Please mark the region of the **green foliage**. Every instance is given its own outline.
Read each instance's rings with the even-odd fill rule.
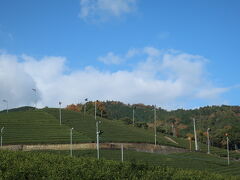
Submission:
[[[20,180],[31,179],[52,179],[50,180],[59,179],[84,179],[88,180],[97,179],[157,179],[189,179],[200,180],[204,179],[209,180],[222,180],[226,179],[233,180],[237,179],[239,177],[227,176],[213,173],[197,171],[193,170],[185,170],[176,168],[172,168],[160,166],[150,166],[144,163],[133,162],[135,161],[130,162],[120,163],[115,161],[99,160],[94,159],[90,158],[72,158],[68,156],[57,155],[41,153],[31,152],[16,152],[0,151],[0,177],[3,179],[16,179]]]
[[[173,134],[167,131],[167,130],[164,126],[157,126],[156,130],[158,131],[156,132],[168,134],[169,133],[171,135]]]
[[[124,150],[124,161],[128,161],[134,164],[139,161],[145,164],[168,167],[187,169],[196,170],[206,171],[218,173],[226,175],[240,175],[240,166],[239,162],[231,161],[229,167],[227,164],[227,159],[223,158],[219,158],[218,156],[213,155],[209,155],[205,153],[198,153],[194,152],[184,153],[162,154],[150,153],[142,152],[138,152],[130,150]],[[121,161],[121,153],[120,149],[116,150],[112,150],[100,149],[100,158],[105,159],[117,161]],[[96,158],[96,150],[74,150],[73,153],[74,157],[91,157]],[[56,153],[65,155],[69,155],[69,151],[39,151],[41,152]]]
[[[133,124],[133,120],[127,117],[122,118],[118,119],[124,122],[124,123],[128,125]]]
[[[147,129],[148,127],[147,123],[143,122],[137,122],[136,121],[135,126],[139,128]]]

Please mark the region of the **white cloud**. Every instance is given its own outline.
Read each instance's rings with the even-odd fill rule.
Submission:
[[[26,55],[22,55],[20,59],[24,60],[23,66],[25,71],[26,72],[31,75],[34,79],[38,81],[38,82],[41,81],[41,83],[50,82],[54,81],[56,79],[60,76],[66,71],[67,67],[65,66],[66,58],[62,57],[56,57],[48,56],[41,58],[43,59],[38,60],[32,57]]]
[[[154,57],[159,57],[161,55],[161,51],[160,50],[150,46],[147,46],[147,47],[140,49],[134,48],[129,50],[126,54],[121,56],[119,55],[117,55],[113,52],[108,52],[107,55],[103,56],[101,56],[97,59],[101,62],[102,62],[107,65],[113,65],[111,64],[117,65],[125,63],[127,60],[133,58],[137,56],[143,55],[147,55],[148,57],[148,59],[150,59]]]
[[[6,54],[6,50],[4,49],[0,49],[0,54]]]
[[[229,90],[228,88],[214,86],[210,79],[206,75],[205,69],[206,59],[200,56],[171,51],[167,51],[146,47],[146,48],[130,50],[126,54],[121,56],[130,60],[140,56],[143,60],[139,62],[130,70],[118,70],[114,72],[106,71],[102,71],[94,67],[89,66],[72,72],[66,65],[67,60],[63,57],[45,57],[38,59],[25,55],[18,57],[18,56],[3,54],[0,57],[0,99],[9,99],[12,106],[27,105],[33,105],[34,99],[32,95],[31,89],[36,87],[40,95],[38,97],[38,106],[57,106],[57,102],[61,100],[64,104],[77,103],[87,97],[91,100],[118,100],[127,103],[135,103],[156,104],[162,107],[170,109],[176,108],[179,105],[186,103],[185,108],[189,108],[188,102],[202,100],[206,101],[206,105],[211,100],[218,99],[225,92]],[[121,60],[113,54],[108,53],[103,61],[109,63],[117,63]],[[114,62],[111,58],[115,59]]]
[[[113,64],[114,64],[116,65],[121,63],[125,60],[123,58],[119,57],[120,56],[113,54],[115,53],[110,52],[105,56],[99,57],[98,60],[108,65]]]
[[[5,54],[0,54],[0,98],[1,104],[0,109],[1,109],[5,108],[5,106],[2,102],[3,98],[9,102],[9,107],[13,107],[27,105],[33,105],[35,101],[35,99],[34,95],[32,91],[32,87],[36,89],[36,83],[33,78],[29,74],[24,71],[23,64],[19,63],[17,59],[18,59],[17,56]],[[40,93],[38,93],[36,98],[40,99]]]
[[[213,99],[218,97],[218,95],[223,93],[229,91],[230,88],[208,88],[210,89],[206,88],[196,94],[197,99],[198,98]]]
[[[143,52],[150,56],[159,56],[160,54],[160,50],[157,49],[153,47],[145,47],[143,50]]]
[[[108,20],[111,17],[119,17],[125,14],[133,12],[136,8],[136,1],[138,0],[80,0],[80,12],[79,17],[85,20],[102,21]]]
[[[140,54],[140,51],[138,49],[134,48],[135,49],[131,49],[126,53],[125,57],[127,58],[131,58],[135,56]]]

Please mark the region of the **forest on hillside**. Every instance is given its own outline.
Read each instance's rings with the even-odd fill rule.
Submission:
[[[240,106],[229,106],[223,105],[221,106],[208,106],[190,110],[181,109],[170,111],[165,110],[160,107],[156,108],[156,121],[157,131],[163,133],[171,135],[177,137],[190,138],[194,139],[193,132],[193,117],[196,121],[198,140],[203,143],[206,143],[207,139],[207,129],[210,128],[209,135],[210,133],[211,145],[224,148],[226,147],[226,135],[228,135],[230,142],[230,149],[238,149],[240,146]],[[141,128],[154,128],[154,106],[152,106],[141,104],[135,104],[131,105],[116,101],[108,101],[102,102],[98,101],[96,102],[97,112],[97,116],[113,120],[120,120],[124,122],[129,125],[133,125],[133,110],[134,112],[134,126]],[[83,104],[72,104],[67,106],[66,109],[88,113],[94,115],[95,107],[95,102],[90,101]]]

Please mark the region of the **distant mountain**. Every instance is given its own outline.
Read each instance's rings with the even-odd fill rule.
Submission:
[[[35,108],[36,107],[26,106],[22,106],[24,107],[20,107],[7,110],[10,112],[16,112],[25,111],[34,110]],[[1,111],[0,112],[1,113],[7,112],[6,108],[5,110]]]

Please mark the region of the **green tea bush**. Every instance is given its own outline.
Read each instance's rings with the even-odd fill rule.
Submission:
[[[238,177],[225,176],[217,174],[192,170],[187,170],[157,166],[150,166],[147,164],[135,162],[125,162],[123,163],[114,161],[104,160],[98,160],[91,158],[79,158],[53,154],[33,152],[20,152],[0,151],[0,178],[10,180],[14,179],[18,180],[33,179],[45,179],[58,180],[62,179],[66,180],[71,179],[97,180],[104,179],[146,179],[151,180],[160,179],[169,180],[171,179],[178,180],[182,179],[187,180],[204,180],[202,179],[211,180],[222,180],[226,179],[233,180],[238,179]]]

